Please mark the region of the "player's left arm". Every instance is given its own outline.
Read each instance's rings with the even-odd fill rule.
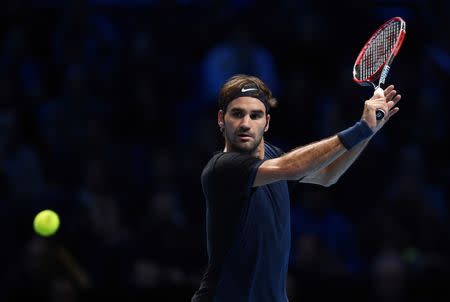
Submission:
[[[370,137],[361,142],[337,158],[327,166],[304,177],[300,182],[305,183],[312,183],[327,186],[329,186],[336,183],[340,177],[344,174],[355,161],[366,147],[373,136],[387,121],[391,117],[398,112],[399,108],[395,106],[401,98],[394,89],[394,85],[389,85],[384,91],[389,110],[387,116],[381,120],[375,129],[374,134]],[[376,93],[374,93],[373,99],[374,101],[377,97]]]

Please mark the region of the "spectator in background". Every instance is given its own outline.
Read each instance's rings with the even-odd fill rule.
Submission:
[[[302,274],[308,274],[313,273],[323,279],[344,278],[356,278],[361,272],[361,267],[357,236],[353,224],[343,215],[334,210],[330,204],[332,199],[328,192],[322,189],[310,188],[304,195],[294,202],[297,205],[293,207],[291,217],[293,244],[291,252],[291,264],[295,270]]]
[[[64,70],[64,85],[62,94],[42,105],[37,113],[39,133],[43,139],[47,154],[46,160],[49,164],[49,172],[53,182],[57,174],[60,180],[73,187],[80,178],[80,162],[91,150],[91,146],[87,144],[89,124],[92,119],[101,119],[108,120],[111,115],[111,104],[98,99],[93,95],[91,87],[92,83],[89,75],[89,71],[84,64],[70,64]]]
[[[158,190],[153,193],[148,194],[147,204],[141,214],[136,216],[140,223],[139,224],[141,234],[144,239],[143,246],[144,254],[153,258],[164,270],[175,269],[180,271],[185,270],[188,265],[185,261],[184,257],[179,257],[187,250],[190,236],[188,231],[185,214],[180,206],[180,198],[176,193],[175,188],[165,188],[167,189]]]
[[[120,101],[117,107],[115,114],[116,128],[114,132],[129,144],[138,145],[149,153],[155,146],[155,140],[149,140],[148,137],[155,137],[160,141],[165,140],[165,127],[161,127],[165,121],[161,110],[164,104],[160,104],[164,101],[158,101],[156,91],[157,89],[155,81],[151,75],[150,69],[144,73],[140,73],[135,69],[130,70],[131,80],[129,83],[129,93],[127,98]]]
[[[39,199],[44,193],[46,189],[42,162],[38,152],[34,145],[26,139],[23,127],[22,118],[18,109],[18,102],[17,95],[12,92],[11,87],[13,82],[4,76],[0,76],[0,92],[2,96],[0,108],[0,169],[7,179],[9,195],[17,208],[27,209],[31,210],[35,206]]]
[[[34,139],[32,138],[33,132],[36,127],[32,114],[36,104],[32,102],[34,97],[40,96],[42,92],[41,73],[40,67],[32,51],[33,46],[29,38],[26,26],[18,22],[5,30],[0,49],[0,158],[0,171],[6,178],[7,187],[4,192],[8,192],[16,209],[31,210],[43,195],[45,191],[44,166]]]
[[[419,269],[428,270],[439,272],[442,268],[450,266],[444,255],[450,254],[450,237],[448,217],[449,214],[446,193],[444,188],[438,185],[430,183],[426,177],[425,178],[428,161],[424,156],[422,149],[419,145],[413,144],[404,147],[401,151],[396,172],[386,197],[388,202],[391,204],[394,214],[398,222],[404,229],[406,236],[405,244],[402,248],[402,252],[406,252],[408,248],[414,248],[425,257],[427,262],[425,267],[418,267]]]
[[[124,58],[124,64],[125,72],[138,78],[144,75],[144,78],[148,78],[152,71],[158,69],[158,50],[154,35],[152,31],[136,30],[137,31],[130,34],[129,41],[129,47],[126,48],[126,55]]]
[[[45,193],[45,182],[41,160],[37,151],[34,147],[23,140],[23,136],[20,132],[18,118],[14,111],[0,112],[0,128],[2,133],[7,132],[13,136],[8,137],[6,135],[2,137],[2,144],[0,152],[0,169],[4,169],[4,173],[8,179],[9,188],[11,191],[11,197],[14,201],[19,203],[17,207],[34,208],[39,199]]]
[[[62,277],[56,278],[52,281],[49,293],[49,297],[48,302],[75,302],[80,301],[80,295],[76,287],[70,279]]]
[[[406,145],[400,150],[399,159],[396,167],[394,180],[387,189],[386,196],[387,200],[394,204],[398,204],[403,201],[408,202],[418,199],[422,206],[418,206],[423,209],[422,214],[428,213],[432,217],[442,224],[448,223],[449,211],[444,188],[438,184],[431,183],[426,175],[429,168],[429,162],[431,159],[425,157],[423,146],[414,143]],[[407,208],[411,208],[409,205]]]
[[[181,290],[186,288],[190,291],[193,282],[191,276],[198,267],[190,261],[187,261],[186,255],[191,253],[193,232],[187,221],[184,211],[181,205],[181,197],[177,193],[177,189],[166,185],[165,186],[147,194],[146,203],[140,213],[135,215],[137,222],[137,232],[141,240],[133,261],[133,267],[130,273],[128,282],[137,293],[142,292],[148,295],[157,293],[159,288],[167,286]],[[177,292],[170,292],[163,293],[163,297],[177,297]]]
[[[52,52],[52,58],[56,64],[63,66],[67,63],[75,62],[96,65],[94,72],[98,72],[99,77],[107,77],[116,63],[121,45],[121,38],[114,24],[110,21],[108,17],[95,12],[90,6],[89,1],[85,0],[68,0],[61,13],[57,22],[56,30],[51,34]]]
[[[71,237],[89,245],[89,250],[77,245],[74,251],[79,257],[93,281],[94,286],[101,288],[106,288],[119,285],[126,281],[126,275],[129,268],[128,263],[133,256],[135,239],[124,220],[116,191],[112,186],[110,168],[107,161],[103,159],[86,160],[83,171],[83,182],[79,189],[76,211],[72,211],[73,215],[78,215],[78,225],[72,226]]]
[[[204,56],[201,63],[201,80],[198,82],[203,84],[198,89],[201,98],[205,104],[215,104],[217,93],[223,82],[235,73],[252,74],[261,78],[273,89],[274,93],[278,92],[279,86],[279,81],[277,68],[275,60],[271,52],[264,46],[257,42],[252,31],[245,23],[241,23],[234,21],[233,27],[225,38],[207,51]]]
[[[446,201],[445,190],[438,185],[430,183],[426,177],[428,159],[424,157],[422,146],[415,144],[411,144],[400,150],[399,157],[391,182],[384,193],[383,200],[379,201],[374,209],[364,219],[364,223],[360,226],[361,244],[369,270],[371,274],[375,301],[409,301],[419,290],[425,292],[429,289],[438,289],[438,283],[430,285],[426,280],[432,276],[434,281],[440,281],[445,277],[449,267],[447,256],[450,251],[450,238],[448,222],[448,205]]]
[[[164,283],[163,272],[158,262],[153,259],[148,259],[151,257],[142,256],[132,260],[130,267],[130,271],[128,276],[127,285],[130,289],[129,296],[134,301],[144,301],[156,298],[155,294],[151,295],[161,287]]]
[[[49,301],[50,297],[49,294],[52,281],[60,275],[62,271],[54,256],[54,246],[47,240],[38,236],[34,236],[23,242],[23,246],[18,255],[18,261],[6,268],[6,278],[2,281],[7,284],[7,297],[6,301],[20,301],[27,300],[31,297],[38,301]],[[26,290],[24,290],[23,286],[26,286]]]
[[[0,49],[0,71],[8,71],[8,77],[17,79],[22,95],[31,99],[41,97],[43,93],[43,81],[42,66],[33,50],[34,49],[29,37],[26,26],[16,24],[9,29],[4,36],[2,46]]]
[[[342,128],[344,125],[344,121],[342,115],[342,108],[336,97],[332,96],[328,91],[328,94],[323,95],[319,99],[314,101],[316,110],[316,115],[321,115],[324,117],[321,119],[316,119],[314,122],[315,136],[322,137],[330,135],[330,131],[333,129]],[[337,93],[333,92],[333,95]]]
[[[118,31],[117,26],[111,20],[108,15],[98,10],[93,9],[92,4],[87,0],[69,0],[64,5],[61,13],[57,15],[55,30],[50,35],[49,39],[51,44],[50,49],[50,63],[52,63],[52,67],[56,67],[52,72],[52,81],[57,82],[61,82],[59,76],[61,67],[65,74],[65,69],[76,64],[88,66],[89,72],[89,82],[91,93],[97,97],[109,101],[113,101],[118,95],[120,85],[120,77],[122,38]],[[64,82],[59,85],[65,86]],[[63,74],[63,79],[67,76]]]
[[[376,256],[369,270],[370,290],[366,301],[371,302],[403,302],[410,301],[414,297],[408,293],[409,288],[408,271],[407,265],[398,250],[384,246]]]

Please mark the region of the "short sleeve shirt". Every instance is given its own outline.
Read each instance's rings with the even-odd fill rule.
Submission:
[[[281,181],[258,187],[253,187],[254,180],[259,166],[266,160],[280,156],[282,151],[266,142],[264,161],[245,153],[223,152],[218,152],[212,157],[203,170],[201,179],[206,202],[206,207],[208,266],[199,289],[195,294],[191,301],[255,301],[262,302],[266,301],[275,302],[287,301],[286,292],[286,282],[290,244],[290,204],[288,187],[286,181]]]

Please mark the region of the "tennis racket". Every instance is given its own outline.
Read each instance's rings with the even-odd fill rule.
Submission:
[[[353,70],[353,80],[361,86],[372,86],[375,90],[381,87],[384,83],[390,69],[393,59],[395,58],[403,43],[406,32],[406,22],[400,17],[395,17],[390,19],[380,26],[372,35],[361,50],[355,62]],[[381,119],[385,116],[385,112],[379,108],[376,113],[377,120]],[[374,84],[378,79],[378,85]]]

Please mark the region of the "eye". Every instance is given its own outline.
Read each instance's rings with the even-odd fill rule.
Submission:
[[[259,112],[253,112],[255,113],[251,113],[250,118],[254,120],[259,119],[263,117],[263,113]]]
[[[245,114],[241,111],[236,111],[238,110],[234,111],[230,114],[234,117],[237,118],[242,118],[244,115]]]

